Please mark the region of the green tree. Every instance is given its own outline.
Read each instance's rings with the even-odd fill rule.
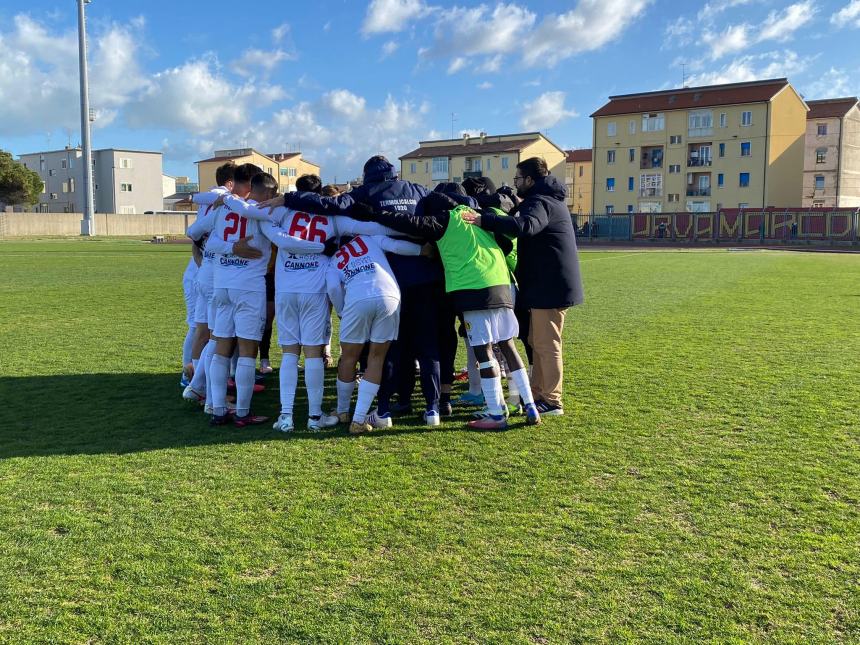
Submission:
[[[38,203],[43,183],[38,173],[27,168],[22,164],[15,161],[10,153],[0,150],[0,204],[19,204],[32,205]]]

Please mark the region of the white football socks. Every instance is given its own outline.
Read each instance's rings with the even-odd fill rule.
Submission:
[[[298,381],[298,363],[299,355],[286,352],[282,354],[282,360],[279,373],[280,381],[281,414],[285,414],[292,415]]]
[[[337,413],[347,413],[349,412],[352,395],[355,387],[355,381],[343,382],[338,379],[336,380],[337,396]]]
[[[497,376],[490,378],[481,378],[481,384],[486,404],[491,415],[499,416],[504,414],[504,400],[502,391],[501,378]]]
[[[313,417],[322,415],[322,405],[324,390],[324,358],[306,358],[304,368],[304,377],[308,401],[308,415]]]
[[[214,406],[211,393],[213,388],[211,378],[211,368],[212,360],[215,354],[216,341],[210,339],[204,351],[207,351],[206,358],[201,363],[204,367],[204,372],[206,395],[206,404],[210,406]]]
[[[482,393],[480,372],[477,365],[477,360],[472,346],[468,344],[468,340],[466,340],[467,365],[469,384],[469,394],[476,396],[480,395]]]
[[[236,384],[237,403],[236,404],[236,416],[243,417],[249,413],[255,380],[256,366],[256,359],[251,357],[239,357],[237,361],[235,380]]]
[[[207,390],[208,381],[209,379],[207,375],[208,369],[208,364],[211,359],[211,354],[214,353],[215,345],[215,340],[209,340],[205,346],[195,367],[194,375],[190,384],[192,388],[195,392],[201,393]]]
[[[353,422],[358,423],[364,423],[372,403],[379,390],[379,384],[375,384],[370,382],[363,378],[359,385],[355,409],[353,417]]]
[[[223,416],[226,412],[226,395],[230,361],[229,357],[222,356],[215,353],[212,357],[209,369],[211,384],[210,390],[212,398],[213,413],[217,416]]]
[[[192,354],[195,332],[195,327],[191,326],[189,329],[183,343],[183,369],[190,362],[192,362]]]
[[[534,404],[534,399],[531,389],[529,376],[526,368],[521,368],[508,374],[509,394],[515,387],[518,392],[518,397],[522,398],[524,405]]]

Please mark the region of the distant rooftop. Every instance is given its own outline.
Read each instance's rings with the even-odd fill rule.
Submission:
[[[431,158],[438,156],[455,156],[467,154],[495,154],[505,152],[519,152],[544,136],[539,132],[522,133],[499,135],[467,136],[457,139],[446,139],[419,141],[420,147],[399,157],[399,159]],[[559,147],[559,151],[563,152]]]
[[[826,118],[835,118],[845,116],[852,108],[858,104],[858,97],[845,97],[839,98],[807,101],[810,110],[807,114],[807,120]]]
[[[787,78],[779,78],[750,82],[683,88],[633,94],[610,96],[607,103],[590,116],[597,117],[627,114],[703,108],[714,106],[767,102],[789,85]]]
[[[589,149],[576,149],[567,151],[567,163],[582,162],[592,162],[592,149],[588,148]]]

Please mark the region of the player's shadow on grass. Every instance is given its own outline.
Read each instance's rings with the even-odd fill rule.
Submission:
[[[420,415],[398,420],[394,428],[358,438],[350,437],[343,426],[333,431],[314,433],[301,432],[307,417],[304,397],[298,397],[295,417],[299,433],[283,434],[272,430],[271,424],[242,429],[231,426],[211,428],[199,407],[183,402],[177,376],[173,374],[79,374],[41,377],[0,378],[0,458],[80,454],[119,454],[171,448],[278,440],[351,440],[382,439],[402,434],[462,430],[469,416],[466,410],[451,418],[456,424],[429,429],[420,422]],[[254,396],[253,406],[256,413],[276,416],[278,409],[278,380],[276,374],[266,380],[267,390]],[[334,372],[327,372],[325,410],[334,406]]]

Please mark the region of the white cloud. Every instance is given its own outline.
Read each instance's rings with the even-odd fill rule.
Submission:
[[[382,59],[387,58],[396,52],[399,47],[399,45],[396,41],[392,40],[385,43],[382,48]]]
[[[77,132],[80,124],[77,37],[75,31],[58,32],[50,31],[42,24],[23,14],[13,17],[11,31],[0,33],[0,97],[0,134],[23,135],[63,128]],[[128,103],[134,95],[147,85],[147,80],[137,61],[141,41],[129,30],[116,24],[92,29],[90,36],[90,103],[97,116],[94,127],[102,127],[114,121],[120,109]]]
[[[535,23],[536,18],[535,14],[514,4],[499,3],[491,12],[488,6],[482,4],[473,8],[454,7],[439,15],[434,31],[435,39],[433,51],[442,56],[456,51],[459,56],[481,55],[479,54],[494,55],[509,52],[519,46],[524,33],[531,29]]]
[[[788,50],[743,56],[735,59],[718,70],[705,72],[691,76],[688,80],[688,84],[692,86],[699,86],[752,81],[766,78],[787,77],[799,74],[807,68],[808,62],[806,58],[801,58],[796,52]]]
[[[257,68],[261,68],[267,72],[271,72],[281,63],[287,60],[295,60],[295,55],[289,54],[281,49],[277,49],[274,51],[252,48],[243,52],[237,62],[240,67]]]
[[[326,93],[323,97],[323,104],[337,115],[350,119],[354,119],[360,117],[365,112],[366,99],[356,95],[345,89],[337,89]]]
[[[712,0],[711,2],[707,2],[698,13],[698,19],[701,21],[711,20],[721,13],[729,9],[739,6],[750,4],[754,0]]]
[[[367,36],[374,34],[390,32],[399,32],[406,28],[410,21],[426,15],[431,9],[421,0],[373,0],[368,7],[362,27],[363,34]]]
[[[722,33],[714,33],[707,30],[702,37],[702,42],[710,47],[710,56],[714,61],[726,55],[742,51],[750,46],[751,39],[749,31],[749,26],[745,24],[729,25]]]
[[[484,81],[478,85],[478,89],[485,90],[491,89],[494,85],[492,83],[488,81]]]
[[[576,54],[599,49],[619,36],[644,12],[652,0],[580,0],[577,6],[572,10],[560,15],[549,15],[545,17],[538,28],[531,33],[527,40],[523,54],[526,63],[532,65],[551,65]]]
[[[456,57],[451,60],[447,72],[449,74],[454,74],[463,69],[466,65],[466,59],[462,57]]]
[[[860,0],[853,0],[832,15],[830,19],[830,23],[840,28],[848,26],[860,27]]]
[[[285,96],[283,89],[277,86],[271,86],[261,91],[251,84],[235,85],[218,72],[215,60],[210,58],[187,61],[180,66],[155,74],[146,90],[137,101],[127,107],[126,116],[130,125],[137,127],[178,128],[196,134],[212,133],[250,120],[254,109],[267,105]]]
[[[852,96],[860,95],[860,84],[857,80],[856,75],[844,69],[831,67],[828,71],[821,75],[813,82],[802,88],[804,97],[808,99],[819,99]]]
[[[772,11],[765,20],[758,38],[759,42],[771,40],[782,42],[788,40],[793,36],[794,32],[811,20],[817,12],[817,8],[812,0],[805,0],[788,6],[780,12]]]
[[[277,44],[281,43],[286,36],[290,34],[291,30],[289,23],[283,23],[271,31],[273,41]]]
[[[544,93],[531,102],[525,104],[522,113],[521,124],[524,129],[530,131],[538,131],[550,128],[568,118],[578,116],[576,112],[565,108],[566,93],[559,91],[552,91]]]

